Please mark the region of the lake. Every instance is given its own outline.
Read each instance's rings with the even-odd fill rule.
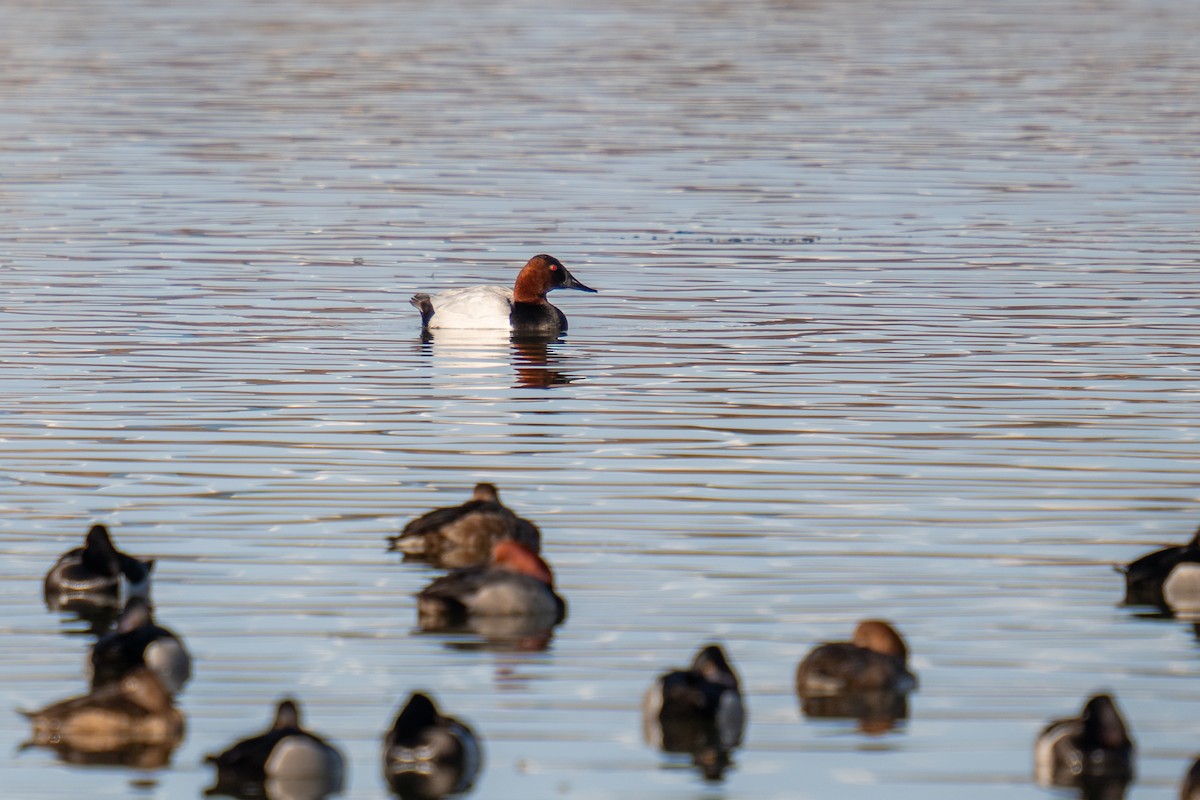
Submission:
[[[310,727],[337,743],[351,764],[345,798],[384,798],[380,740],[409,691],[424,689],[483,736],[487,763],[471,795],[480,798],[1045,798],[1077,796],[1033,784],[1032,741],[1048,720],[1077,713],[1090,692],[1113,691],[1139,745],[1131,799],[1172,798],[1199,748],[1200,646],[1193,624],[1124,606],[1119,563],[1190,536],[1200,522],[1200,171],[1200,16],[1188,0],[633,2],[131,2],[4,3],[0,71],[0,297],[0,552],[0,781],[6,797],[199,797],[214,777],[202,757],[267,726],[276,699],[294,693]],[[18,749],[30,731],[17,712],[83,693],[90,636],[84,623],[44,607],[42,575],[99,520],[125,552],[157,559],[153,595],[158,621],[183,637],[196,663],[180,702],[188,733],[165,767],[68,765],[48,749]],[[425,510],[464,502],[477,481],[495,482],[506,504],[538,524],[570,616],[540,648],[417,630],[414,594],[441,572],[386,552],[386,538]],[[884,732],[802,714],[793,683],[797,663],[817,642],[841,639],[864,617],[890,618],[906,637],[920,681],[906,718]],[[722,781],[706,781],[686,756],[661,754],[642,740],[639,706],[646,687],[709,640],[722,643],[742,679],[750,723]],[[422,336],[411,294],[481,283],[507,284],[534,253],[553,253],[598,294],[555,292],[571,331],[554,342]]]

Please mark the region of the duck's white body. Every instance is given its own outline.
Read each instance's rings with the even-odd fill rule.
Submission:
[[[449,290],[433,295],[430,299],[434,312],[427,327],[431,329],[494,329],[507,330],[511,329],[511,319],[513,292],[511,288],[495,285],[483,285]]]

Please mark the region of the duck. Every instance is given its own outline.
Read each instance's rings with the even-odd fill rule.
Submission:
[[[490,561],[486,565],[459,569],[436,579],[417,595],[418,618],[422,628],[427,630],[444,628],[465,623],[472,617],[524,617],[549,625],[559,624],[566,616],[566,602],[555,592],[553,574],[548,564],[527,546],[511,539],[499,541],[493,548]]]
[[[701,646],[688,668],[669,671],[661,675],[644,694],[642,706],[643,734],[646,741],[668,753],[690,753],[707,780],[718,780],[730,763],[730,752],[741,743],[746,719],[746,713],[737,675],[720,644],[711,643]]]
[[[36,711],[21,711],[32,722],[32,738],[26,743],[30,746],[64,747],[82,753],[97,753],[117,751],[134,746],[164,746],[172,750],[182,739],[185,719],[156,674],[144,666],[132,670],[118,681],[93,689],[89,694],[57,702]]]
[[[93,647],[90,658],[93,688],[117,681],[136,668],[147,667],[157,675],[165,688],[174,696],[191,677],[191,658],[184,644],[172,631],[155,624],[152,608],[144,597],[131,597],[117,621],[115,630],[100,638]]]
[[[418,293],[409,302],[420,312],[423,330],[452,329],[481,329],[508,330],[515,334],[556,335],[567,332],[568,324],[565,314],[547,301],[547,293],[555,289],[572,289],[593,293],[597,291],[578,281],[557,258],[543,253],[531,257],[518,274],[512,289],[496,285],[476,286],[449,290],[433,295]]]
[[[1100,782],[1126,783],[1132,780],[1135,746],[1112,696],[1108,694],[1095,694],[1088,699],[1079,717],[1056,720],[1048,724],[1039,734],[1035,743],[1035,777],[1042,786],[1073,786]]]
[[[917,687],[917,678],[907,667],[908,650],[904,640],[892,625],[884,620],[871,619],[861,621],[856,625],[850,642],[831,642],[818,645],[798,665],[796,675],[797,692],[804,697],[826,697],[867,692],[907,693]]]
[[[455,718],[441,714],[430,697],[422,692],[414,692],[398,714],[393,725],[384,738],[383,769],[385,779],[392,791],[403,798],[437,798],[464,793],[473,786],[482,764],[482,750],[478,739],[472,729]]]
[[[302,728],[299,704],[294,698],[287,697],[277,703],[273,721],[269,729],[261,734],[239,741],[221,753],[207,756],[205,761],[217,767],[217,785],[206,793],[214,794],[228,792],[273,797],[298,795],[317,799],[342,790],[345,774],[345,762],[340,752],[322,738]]]
[[[54,608],[64,607],[71,599],[82,599],[101,604],[117,605],[122,593],[131,596],[147,596],[154,560],[141,560],[118,551],[112,541],[108,528],[102,524],[93,524],[89,530],[83,546],[71,549],[59,557],[44,578],[44,593],[48,605]]]
[[[1180,790],[1180,800],[1200,800],[1200,758],[1197,758],[1191,765],[1188,771],[1185,775]]]
[[[1200,528],[1187,544],[1167,547],[1144,555],[1125,566],[1115,568],[1124,574],[1126,585],[1125,603],[1129,605],[1153,605],[1169,611],[1200,611]]]
[[[535,524],[517,515],[501,503],[497,487],[490,483],[478,483],[474,488],[471,499],[461,505],[436,509],[409,522],[398,536],[389,537],[389,550],[403,552],[406,557],[427,561],[443,567],[465,567],[486,563],[495,544],[504,539],[512,539],[523,544],[535,553],[540,552],[541,532]]]

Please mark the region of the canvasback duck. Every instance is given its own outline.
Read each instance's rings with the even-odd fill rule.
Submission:
[[[420,311],[423,329],[492,329],[509,330],[517,334],[554,335],[568,331],[567,317],[547,300],[547,293],[555,289],[574,289],[586,292],[597,292],[576,279],[559,260],[549,255],[539,254],[531,258],[520,271],[511,290],[502,286],[478,286],[448,290],[435,295],[415,294],[410,303]]]
[[[565,601],[554,591],[552,571],[546,562],[526,546],[513,540],[503,540],[494,546],[490,562],[484,566],[463,568],[436,579],[417,595],[418,618],[423,629],[437,629],[464,623],[471,617],[525,617],[555,625],[566,617]]]
[[[37,711],[22,711],[33,725],[33,737],[27,744],[37,746],[65,747],[69,750],[84,753],[100,753],[120,750],[134,746],[163,746],[170,750],[181,742],[184,728],[183,714],[173,705],[171,696],[153,672],[143,667],[133,670],[116,683],[106,685],[93,690],[88,695],[57,702]]]
[[[98,640],[91,652],[92,688],[116,682],[136,668],[147,667],[157,675],[168,692],[174,695],[180,691],[191,675],[191,659],[181,640],[172,631],[155,624],[151,607],[147,600],[141,597],[132,597],[118,619],[116,629]]]
[[[209,794],[228,792],[270,797],[298,795],[316,799],[341,791],[344,782],[345,764],[340,752],[320,737],[302,728],[298,703],[290,697],[278,702],[271,727],[262,734],[239,741],[220,754],[207,756],[206,761],[217,767],[217,786],[205,792]]]
[[[1108,783],[1124,784],[1133,779],[1134,744],[1112,697],[1106,694],[1097,694],[1087,701],[1080,717],[1053,721],[1042,730],[1035,743],[1035,778],[1042,786],[1084,786]]]
[[[1126,594],[1125,603],[1131,605],[1154,605],[1166,610],[1180,612],[1200,612],[1200,528],[1186,545],[1167,547],[1144,555],[1124,567],[1116,567],[1126,578]]]
[[[44,594],[48,605],[53,609],[65,607],[71,600],[80,599],[99,604],[119,605],[122,591],[128,596],[145,596],[149,593],[150,577],[154,564],[153,560],[140,560],[117,550],[111,539],[108,529],[103,524],[95,524],[90,529],[82,547],[74,548],[60,556],[44,578]]]
[[[720,779],[730,763],[730,752],[741,743],[746,717],[737,676],[720,645],[708,644],[699,650],[688,668],[664,673],[648,689],[643,698],[643,734],[646,741],[668,753],[689,753],[706,778],[712,780]]]
[[[398,536],[389,537],[390,548],[414,559],[428,561],[442,567],[465,567],[486,563],[495,544],[504,539],[515,539],[536,553],[540,550],[541,531],[531,522],[518,516],[500,502],[497,488],[488,482],[475,485],[471,500],[461,505],[433,510],[409,522]]]
[[[471,788],[479,773],[482,763],[482,752],[478,739],[471,729],[458,720],[441,714],[428,696],[421,693],[413,693],[384,738],[383,763],[384,777],[392,791],[403,798],[437,798],[464,793]]]
[[[865,692],[879,692],[906,693],[916,688],[917,680],[907,667],[908,649],[903,639],[893,626],[883,620],[864,620],[857,624],[850,642],[835,642],[818,645],[798,665],[796,676],[797,691],[801,696],[824,697]]]

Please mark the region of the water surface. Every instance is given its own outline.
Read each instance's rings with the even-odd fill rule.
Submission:
[[[378,742],[408,691],[424,687],[486,737],[487,764],[473,797],[1051,797],[1032,783],[1031,739],[1047,720],[1074,712],[1094,689],[1115,691],[1140,748],[1132,798],[1170,798],[1194,755],[1200,655],[1192,625],[1123,608],[1114,564],[1190,535],[1200,520],[1196,160],[1200,20],[1188,2],[845,3],[322,3],[264,2],[5,4],[0,32],[0,189],[5,212],[0,234],[0,464],[2,782],[8,797],[196,797],[212,780],[202,756],[265,726],[276,698],[295,692],[312,727],[338,743],[352,762],[347,798],[384,798]],[[124,550],[159,559],[154,594],[159,620],[184,637],[198,663],[181,701],[189,732],[167,768],[65,766],[48,751],[16,751],[28,730],[13,711],[80,693],[89,636],[42,605],[40,576],[96,520],[107,521]],[[542,652],[490,644],[476,636],[418,634],[412,595],[438,572],[385,553],[385,537],[425,509],[462,502],[480,479],[540,526],[571,615]],[[795,664],[815,642],[845,637],[862,616],[888,616],[907,636],[921,681],[907,721],[881,736],[802,715],[792,684]],[[706,784],[686,759],[665,758],[642,743],[638,707],[645,686],[708,640],[722,642],[741,673],[751,715],[746,741],[722,783]],[[600,294],[556,293],[571,333],[543,345],[419,338],[411,293],[509,279],[536,252],[553,253]]]

